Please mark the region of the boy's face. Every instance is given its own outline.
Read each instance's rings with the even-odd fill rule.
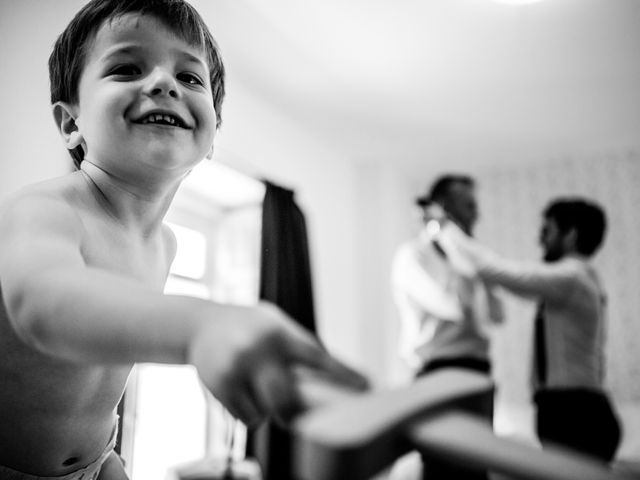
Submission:
[[[73,106],[77,127],[85,143],[85,159],[116,175],[142,174],[145,179],[155,175],[172,177],[186,172],[206,156],[212,147],[216,124],[216,114],[213,105],[208,65],[204,53],[182,40],[153,17],[148,16],[126,15],[112,22],[107,22],[99,30],[86,58],[86,63],[80,80],[78,105]]]

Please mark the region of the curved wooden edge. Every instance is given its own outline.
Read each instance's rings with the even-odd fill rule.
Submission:
[[[362,393],[349,392],[327,384],[308,384],[305,388],[309,397],[315,397],[317,406],[299,417],[292,426],[294,437],[294,467],[297,476],[304,480],[367,480],[408,451],[418,449],[427,458],[431,456],[485,470],[494,471],[526,480],[628,480],[632,478],[615,472],[595,460],[564,449],[542,449],[496,436],[488,422],[463,411],[465,402],[470,399],[484,395],[494,387],[485,375],[458,369],[444,369],[420,379],[406,387],[391,390]]]
[[[615,473],[606,466],[590,458],[566,449],[541,449],[496,436],[493,431],[491,425],[481,419],[462,411],[450,410],[439,415],[430,417],[414,424],[407,429],[407,435],[413,444],[428,460],[428,456],[459,462],[482,469],[503,473],[524,480],[620,480],[630,478]]]
[[[407,426],[417,419],[465,401],[476,395],[484,395],[494,387],[487,376],[466,370],[449,368],[441,370],[417,380],[409,386],[397,389],[345,395],[338,389],[335,396],[338,401],[334,402],[329,401],[299,417],[293,424],[293,431],[296,436],[294,458],[296,472],[299,477],[308,480],[365,480],[391,463],[410,448],[405,432]],[[325,390],[322,394],[328,399],[331,395]],[[307,385],[307,391],[314,389]]]

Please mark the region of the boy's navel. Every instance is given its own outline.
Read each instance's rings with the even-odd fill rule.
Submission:
[[[63,462],[63,466],[70,466],[78,462],[78,457],[70,457]]]

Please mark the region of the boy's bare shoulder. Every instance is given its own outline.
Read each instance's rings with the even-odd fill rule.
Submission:
[[[75,224],[79,225],[79,217],[76,210],[74,198],[77,194],[79,183],[77,177],[67,176],[26,186],[7,196],[0,204],[0,230],[5,234],[7,229],[24,228],[36,230],[54,225],[60,226],[65,225],[71,227]]]

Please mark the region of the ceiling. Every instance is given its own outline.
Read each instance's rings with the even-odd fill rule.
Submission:
[[[638,144],[640,137],[640,0],[545,0],[516,6],[492,0],[247,0],[222,1],[194,0],[220,43],[231,89],[236,81],[345,157],[358,161],[390,161],[410,168],[431,161],[454,163],[528,160],[583,149]]]

